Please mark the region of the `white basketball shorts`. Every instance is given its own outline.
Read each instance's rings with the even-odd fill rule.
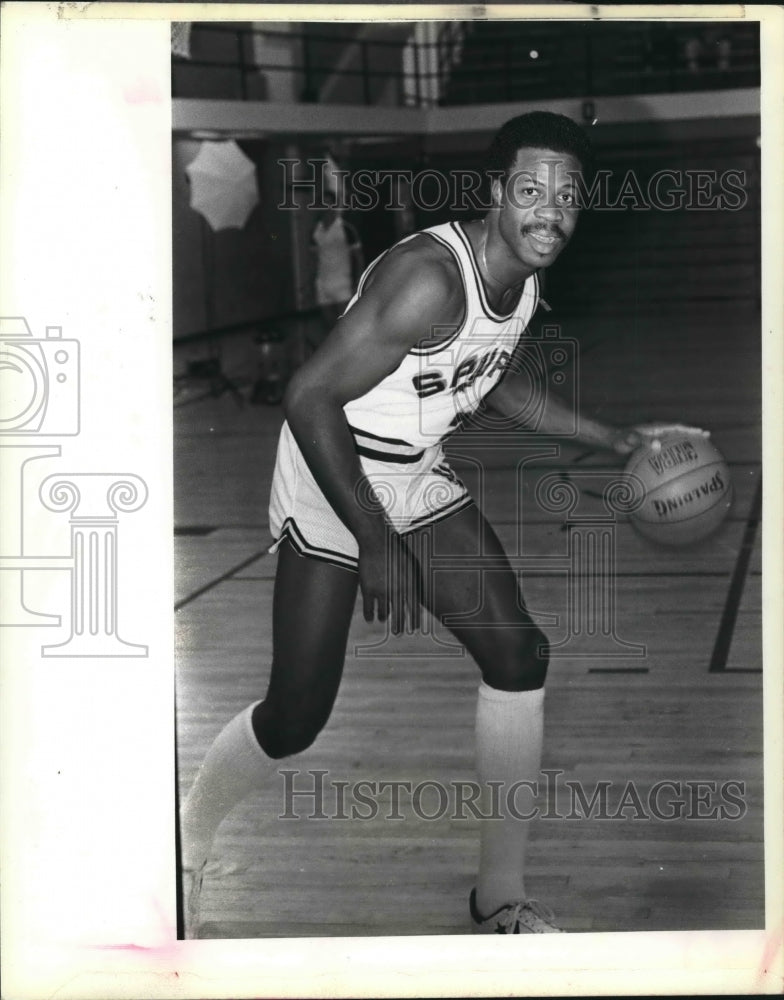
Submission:
[[[352,428],[361,465],[376,498],[382,505],[393,528],[403,534],[439,521],[469,506],[472,502],[465,487],[447,464],[440,444],[420,451],[405,443],[377,436]],[[275,552],[286,537],[299,553],[355,570],[358,564],[358,548],[356,540],[335,512],[317,484],[288,426],[285,422],[280,434],[269,507],[270,529],[275,541],[269,552]]]

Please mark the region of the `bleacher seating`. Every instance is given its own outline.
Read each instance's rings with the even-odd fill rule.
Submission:
[[[441,104],[453,105],[575,97],[586,98],[601,96],[736,88],[759,86],[759,24],[734,22],[717,26],[703,23],[621,22],[617,23],[522,21],[467,21],[461,61],[453,70]]]

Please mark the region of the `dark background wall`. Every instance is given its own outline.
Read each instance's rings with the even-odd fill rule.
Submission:
[[[341,166],[351,169],[430,171],[479,170],[489,137],[486,102],[524,101],[590,94],[601,104],[601,94],[622,94],[624,124],[589,126],[598,150],[598,166],[612,171],[611,195],[630,169],[643,186],[656,171],[738,171],[744,178],[745,201],[740,209],[642,210],[633,204],[584,214],[571,248],[548,273],[548,291],[561,308],[577,310],[678,307],[678,303],[759,297],[760,256],[759,119],[744,112],[729,118],[734,87],[754,87],[759,80],[759,38],[756,24],[707,25],[697,22],[663,28],[654,22],[608,24],[476,21],[467,26],[462,54],[441,101],[455,116],[456,129],[450,133],[359,139],[348,135],[296,136],[238,140],[238,145],[256,165],[260,201],[243,228],[214,232],[189,205],[190,192],[185,167],[198,153],[200,141],[177,136],[173,141],[174,337],[262,320],[312,305],[312,273],[306,245],[316,216],[303,207],[292,213],[277,209],[283,198],[282,156],[322,156],[329,145]],[[330,104],[348,102],[358,115],[372,116],[376,85],[393,75],[409,26],[390,33],[389,27],[326,21],[299,25],[290,42],[291,65],[308,62],[312,71],[291,77],[291,100],[307,99],[315,124],[319,117],[318,91],[326,87]],[[174,96],[232,99],[264,100],[270,82],[253,63],[265,51],[263,36],[239,38],[237,30],[251,25],[193,25],[191,60],[173,61]],[[421,208],[405,217],[382,207],[350,214],[369,261],[413,229],[477,213],[445,206],[429,211]],[[667,121],[674,107],[654,97],[664,87],[670,97],[682,91],[678,114],[695,89],[715,101],[717,117]],[[361,77],[350,73],[330,80],[329,66],[355,71],[362,62],[381,75],[363,88]],[[693,35],[704,37],[698,64],[690,65],[687,46]],[[731,41],[726,67],[720,54],[727,39]],[[289,46],[285,33],[269,45]],[[504,71],[487,70],[503,56]],[[584,104],[583,115],[590,123],[592,114]]]
[[[759,120],[749,117],[680,122],[653,121],[590,129],[597,152],[597,167],[611,173],[607,182],[608,202],[583,213],[571,247],[547,273],[548,290],[561,309],[584,312],[619,310],[631,305],[660,310],[706,300],[758,302],[760,290],[760,179]],[[398,152],[386,145],[365,148],[351,165],[372,170],[399,168],[423,173],[482,169],[486,135],[447,136],[403,148]],[[369,251],[379,252],[396,239],[394,213],[380,209],[359,215],[358,224]],[[676,179],[663,182],[661,192],[684,190],[683,205],[667,211],[649,199],[649,183],[662,171],[673,171]],[[459,218],[466,220],[481,214],[469,207],[457,211],[447,205],[429,211],[420,208],[415,214],[415,229]],[[426,202],[439,202],[436,182],[421,186]],[[689,190],[699,176],[704,187],[696,203]],[[733,185],[732,196],[723,197],[722,183]],[[636,183],[643,198],[637,197],[631,183]],[[723,180],[733,170],[732,181]]]
[[[648,123],[596,133],[599,167],[613,171],[609,190],[615,195],[628,170],[633,170],[643,189],[656,170],[721,172],[735,169],[744,179],[744,204],[739,208],[682,208],[674,211],[642,210],[631,200],[613,211],[597,210],[585,213],[570,249],[548,273],[548,292],[562,309],[585,311],[621,309],[632,302],[654,309],[673,308],[686,301],[757,299],[759,295],[760,240],[760,197],[758,123],[755,119],[728,119],[700,127],[690,123]],[[185,167],[198,153],[199,141],[176,138],[173,149],[174,301],[175,338],[207,328],[205,295],[212,291],[214,328],[272,317],[303,306],[303,294],[297,295],[293,244],[295,224],[305,240],[311,220],[277,208],[284,196],[280,158],[291,154],[291,147],[272,141],[239,141],[240,148],[256,163],[260,200],[244,228],[213,232],[189,204],[189,187]],[[486,137],[464,135],[425,147],[420,140],[355,149],[344,165],[353,169],[449,170],[480,169]],[[380,207],[368,212],[353,212],[349,217],[361,235],[367,261],[391,246],[401,234],[399,214]],[[478,213],[444,208],[431,211],[418,210],[413,217],[415,229]],[[300,145],[296,150],[303,157],[320,155],[324,147]],[[312,275],[301,275],[307,305]]]
[[[207,328],[207,295],[212,296],[214,328],[246,322],[288,311],[294,307],[295,295],[292,261],[292,229],[289,214],[276,208],[283,198],[282,172],[277,162],[285,153],[285,147],[278,143],[258,140],[238,142],[239,147],[256,164],[259,201],[242,229],[228,229],[214,232],[198,212],[190,208],[190,184],[184,168],[197,156],[201,142],[189,139],[175,139],[173,145],[173,278],[175,339]]]

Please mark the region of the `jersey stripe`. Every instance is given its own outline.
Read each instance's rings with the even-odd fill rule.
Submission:
[[[367,281],[376,268],[385,258],[393,250],[418,236],[422,235],[422,232],[416,232],[402,239],[391,247],[384,251],[370,263],[360,277],[355,293],[348,305],[346,311],[354,304],[361,295]]]
[[[482,307],[488,319],[494,322],[502,323],[507,321],[515,315],[525,291],[525,281],[521,289],[520,295],[509,313],[501,314],[492,309],[489,303],[473,249],[467,236],[458,222],[451,222],[451,227],[466,248],[467,255],[472,269],[474,281]]]
[[[538,298],[540,281],[535,273],[525,282],[514,310],[507,318],[487,313],[480,295],[481,277],[473,250],[461,225],[447,223],[411,236],[427,235],[448,249],[457,263],[463,290],[465,313],[458,326],[450,325],[444,340],[436,343],[420,340],[401,360],[396,369],[361,396],[345,404],[344,411],[353,429],[356,445],[372,452],[385,452],[381,460],[429,447],[448,436],[465,417],[474,411],[484,397],[500,380],[519,343],[524,336]],[[367,437],[361,427],[375,427],[372,437]],[[387,442],[374,439],[387,436]]]
[[[349,425],[349,430],[355,435],[359,435],[363,437],[388,444],[399,445],[409,447],[413,447],[409,442],[401,439],[385,437]]]
[[[427,235],[448,249],[457,264],[460,273],[466,300],[465,313],[462,321],[451,335],[426,347],[413,347],[408,353],[418,356],[425,356],[436,353],[447,347],[457,339],[463,331],[470,311],[468,307],[468,297],[467,278],[463,264],[459,254],[453,246],[433,231],[427,231]]]
[[[390,452],[384,452],[374,449],[367,448],[355,443],[355,451],[361,456],[380,461],[396,464],[404,464],[417,463],[422,457],[425,451],[420,451],[413,454],[406,454]]]

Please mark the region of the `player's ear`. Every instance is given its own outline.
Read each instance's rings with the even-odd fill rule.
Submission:
[[[506,179],[497,177],[493,179],[491,186],[491,199],[493,207],[500,207],[503,200],[503,186]]]

